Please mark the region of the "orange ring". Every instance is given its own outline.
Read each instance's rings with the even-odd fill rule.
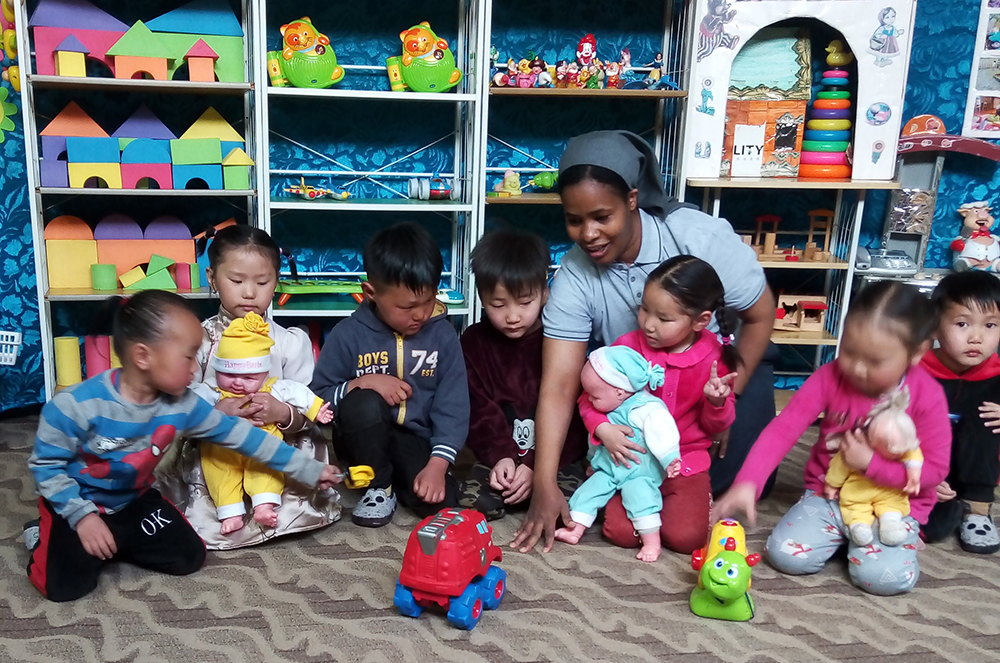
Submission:
[[[813,102],[813,107],[817,109],[849,109],[851,105],[850,99],[818,99]]]
[[[844,165],[823,165],[799,164],[798,177],[809,178],[846,179],[851,177],[851,167]]]

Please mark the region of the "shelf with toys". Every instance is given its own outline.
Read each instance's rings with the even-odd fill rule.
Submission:
[[[818,0],[804,5],[781,1],[752,6],[725,5],[721,15],[714,0],[697,0],[694,7],[703,39],[690,71],[691,88],[699,88],[701,104],[693,104],[684,122],[681,177],[690,196],[701,192],[704,211],[721,217],[723,204],[754,190],[753,203],[726,209],[737,215],[730,220],[756,252],[779,299],[772,341],[780,345],[815,346],[814,367],[834,357],[852,291],[858,242],[868,191],[900,189],[894,171],[916,2],[908,0],[890,10],[897,29],[896,51],[886,57],[870,46],[885,29],[883,8],[862,2]],[[792,14],[799,18],[775,25]]]
[[[645,98],[658,99],[687,97],[687,92],[683,90],[621,89],[610,90],[578,88],[529,88],[507,87],[492,87],[488,90],[490,95],[499,96],[512,96],[519,97],[523,96],[540,97],[588,97],[601,96],[607,94],[613,94],[617,97],[628,98]]]
[[[71,335],[55,341],[53,332],[72,333],[89,326],[94,301],[147,288],[171,289],[191,299],[211,299],[195,254],[195,233],[236,214],[240,221],[256,217],[257,191],[252,171],[257,146],[252,121],[255,100],[251,75],[255,58],[243,27],[251,24],[250,7],[224,0],[197,0],[183,4],[156,0],[137,6],[85,0],[31,0],[15,4],[18,51],[32,54],[21,63],[25,147],[46,396],[51,397],[58,385],[67,386],[65,369],[82,378],[79,339]],[[91,375],[103,368],[88,361],[85,372]]]
[[[479,96],[475,68],[482,40],[481,10],[476,2],[439,3],[425,0],[391,6],[309,6],[308,17],[301,17],[301,8],[286,1],[259,1],[255,48],[263,55],[255,72],[255,88],[265,91],[254,122],[267,140],[256,170],[262,192],[259,225],[296,256],[303,285],[323,283],[322,276],[361,272],[361,249],[373,231],[404,219],[417,221],[432,231],[446,257],[442,286],[457,292],[461,302],[469,301],[467,260],[479,214],[472,174]],[[349,295],[320,288],[311,294],[276,298],[273,315],[289,317],[334,317],[350,315],[358,303]],[[338,212],[323,219],[324,237],[315,237],[315,212]],[[449,306],[449,314],[471,321],[471,306]],[[340,37],[327,36],[323,26],[336,26]],[[373,21],[372,11],[385,15]]]

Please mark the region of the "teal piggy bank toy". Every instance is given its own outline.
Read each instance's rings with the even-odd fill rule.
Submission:
[[[295,87],[325,89],[337,83],[344,77],[344,69],[338,65],[336,56],[326,35],[318,32],[307,16],[298,20],[281,26],[280,31],[283,41],[283,48],[281,52],[269,52],[268,57],[269,76],[274,87],[284,87],[290,84]]]
[[[403,49],[400,65],[400,76],[405,87],[416,92],[440,92],[450,89],[459,83],[462,78],[462,72],[456,66],[454,56],[446,40],[439,38],[430,27],[429,23],[425,21],[400,33]]]

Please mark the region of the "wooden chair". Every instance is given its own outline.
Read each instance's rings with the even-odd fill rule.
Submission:
[[[831,238],[834,218],[834,212],[827,209],[816,209],[808,212],[809,223],[809,227],[807,243],[814,243],[814,232],[818,231],[822,231],[824,235],[824,243],[823,252],[829,252]]]
[[[762,229],[765,224],[772,224],[772,232],[777,233],[779,224],[781,220],[780,216],[773,214],[765,214],[755,217],[756,228],[754,238],[754,245],[760,245],[761,241]]]

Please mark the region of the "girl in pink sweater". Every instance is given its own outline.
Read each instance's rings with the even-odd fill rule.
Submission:
[[[731,489],[716,502],[712,518],[722,518],[744,511],[752,525],[755,521],[755,503],[767,478],[810,425],[823,413],[818,442],[813,446],[805,468],[805,495],[780,521],[768,538],[765,553],[770,563],[780,571],[793,575],[817,573],[846,542],[850,577],[856,586],[872,594],[893,595],[910,591],[918,579],[917,552],[919,525],[924,524],[936,500],[936,487],[948,473],[951,443],[951,428],[944,392],[938,383],[918,364],[930,345],[930,336],[936,325],[935,314],[927,298],[911,287],[887,280],[869,286],[860,292],[847,315],[837,361],[824,365],[809,378],[778,417],[763,432],[754,445]],[[903,489],[906,483],[906,469],[901,461],[890,461],[871,451],[861,427],[874,405],[901,387],[910,390],[910,405],[907,410],[914,423],[924,458],[919,492],[910,498],[910,515],[902,520],[909,530],[906,539],[898,546],[883,545],[876,536],[871,544],[859,547],[849,540],[837,500],[823,498],[824,477],[834,451],[825,442],[836,433],[844,436],[839,449],[847,466],[879,485]]]
[[[735,398],[729,384],[736,375],[725,370],[735,370],[741,361],[731,336],[737,321],[735,310],[724,307],[724,289],[716,272],[708,263],[690,255],[680,255],[663,262],[647,278],[638,317],[639,329],[619,337],[613,345],[625,345],[639,352],[646,360],[665,369],[665,383],[651,393],[663,400],[675,420],[680,436],[681,469],[678,476],[666,478],[661,485],[663,500],[660,536],[663,547],[685,554],[703,546],[708,535],[711,503],[711,486],[708,472],[711,462],[709,451],[713,437],[730,427],[735,417]],[[585,392],[578,401],[583,421],[591,435],[604,444],[616,464],[625,464],[656,461],[636,456],[646,450],[626,438],[632,432],[625,427],[610,424],[606,415],[595,410]],[[640,540],[623,507],[620,494],[606,505],[603,533],[612,543],[622,547],[639,547]],[[723,342],[707,329],[714,314]]]

